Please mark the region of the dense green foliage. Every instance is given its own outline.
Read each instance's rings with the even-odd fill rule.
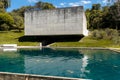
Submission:
[[[0,12],[5,12],[4,5],[1,1],[0,4]]]
[[[13,17],[14,21],[13,25],[13,29],[18,29],[19,31],[20,33],[22,29],[23,31],[24,25],[24,21],[22,17],[15,13],[11,13],[9,14]]]
[[[11,13],[13,14],[14,13],[22,17],[23,19],[24,17],[24,12],[27,10],[32,8],[32,6],[24,6],[18,9],[13,10]]]
[[[116,3],[109,5],[111,6],[107,6],[101,7],[101,5],[99,4],[93,4],[92,8],[91,9],[87,9],[86,12],[87,21],[89,31],[90,30],[92,30],[91,34],[91,38],[95,39],[96,40],[109,40],[113,42],[113,44],[115,44],[120,45],[120,31],[119,33],[120,27],[120,10],[119,12],[120,6],[119,8],[120,2],[114,2]]]
[[[54,6],[53,5],[53,4],[45,2],[38,2],[34,5],[36,6],[33,6],[34,8],[43,9],[41,10],[46,9],[54,9],[56,7]]]
[[[111,5],[112,6],[107,6],[101,7],[101,5],[99,4],[93,4],[92,8],[91,9],[87,9],[86,12],[87,19],[88,23],[87,22],[88,26],[88,29],[92,30],[96,29],[100,29],[109,28],[116,29],[120,30],[120,10],[119,12],[120,6],[119,8],[120,2],[117,2]]]
[[[9,6],[10,8],[10,0],[0,0],[0,31],[10,30],[11,29],[14,22],[14,21],[13,17],[6,12],[6,10]]]
[[[119,32],[117,30],[113,29],[107,29],[103,30],[96,30],[92,31],[90,37],[91,35],[91,38],[98,40],[110,40],[114,42],[112,43],[119,44],[120,46],[120,39]]]
[[[12,25],[13,25],[14,21],[13,17],[7,13],[0,13],[0,30],[6,30],[11,29]]]
[[[10,0],[0,0],[0,8],[3,7],[1,8],[8,9],[6,8],[10,7]]]

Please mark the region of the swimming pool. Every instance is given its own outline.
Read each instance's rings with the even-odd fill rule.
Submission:
[[[10,52],[12,51],[4,51],[6,52],[0,51],[0,72],[9,72],[18,73],[33,74],[49,76],[58,76],[65,77],[80,78],[84,79],[101,80],[119,80],[120,78],[120,53],[115,52],[110,50],[100,50],[82,49],[68,49],[70,48],[64,49],[52,49],[48,48],[38,49],[34,49],[30,48],[32,49],[19,49],[16,51]]]

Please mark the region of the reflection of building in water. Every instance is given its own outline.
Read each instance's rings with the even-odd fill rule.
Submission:
[[[86,70],[86,68],[88,64],[88,57],[85,55],[82,59],[83,62],[82,63],[81,73],[83,73],[79,75],[82,77],[86,77],[85,73],[90,72]]]
[[[62,50],[58,49],[60,50],[45,49],[39,50],[40,49],[36,50],[25,50],[23,51],[25,52],[21,51],[22,54],[25,54],[25,71],[26,73],[35,74],[45,75],[58,76],[71,77],[69,76],[74,77],[74,76],[76,77],[80,77],[79,73],[80,74],[81,74],[80,70],[82,67],[82,62],[83,54],[82,54],[77,50],[64,50],[60,49]]]

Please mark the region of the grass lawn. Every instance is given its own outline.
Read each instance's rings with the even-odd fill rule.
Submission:
[[[39,42],[19,42],[19,38],[23,36],[24,36],[24,30],[23,32],[19,32],[9,31],[5,32],[1,31],[0,34],[0,44],[17,44],[19,46],[35,46],[39,45]]]
[[[98,40],[92,39],[89,37],[85,37],[83,38],[78,42],[58,42],[51,44],[51,47],[103,47],[116,48],[120,48],[120,45],[113,44],[113,42],[109,40]]]
[[[116,45],[112,43],[114,42],[107,40],[96,40],[92,39],[89,37],[85,37],[83,38],[78,42],[56,42],[50,45],[52,47],[107,47],[120,48],[120,45]],[[0,32],[0,44],[17,44],[19,46],[38,46],[40,42],[31,42],[33,41],[29,42],[31,41],[25,42],[19,42],[19,38],[23,36],[24,36],[24,31],[19,33],[20,32],[9,31],[7,32]]]

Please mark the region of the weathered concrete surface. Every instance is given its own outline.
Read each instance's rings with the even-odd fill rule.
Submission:
[[[10,73],[4,72],[0,72],[0,80],[84,80],[84,79],[70,78],[61,77],[49,76],[42,76],[34,75],[22,74]],[[85,78],[85,80],[86,80],[86,79]]]
[[[87,26],[85,14],[82,6],[78,6],[80,7],[75,7],[63,8],[48,10],[35,10],[31,11],[33,10],[27,11],[25,13],[25,35],[30,36],[35,36],[37,35],[42,36],[61,35],[79,35],[83,34],[84,35],[88,35]]]

